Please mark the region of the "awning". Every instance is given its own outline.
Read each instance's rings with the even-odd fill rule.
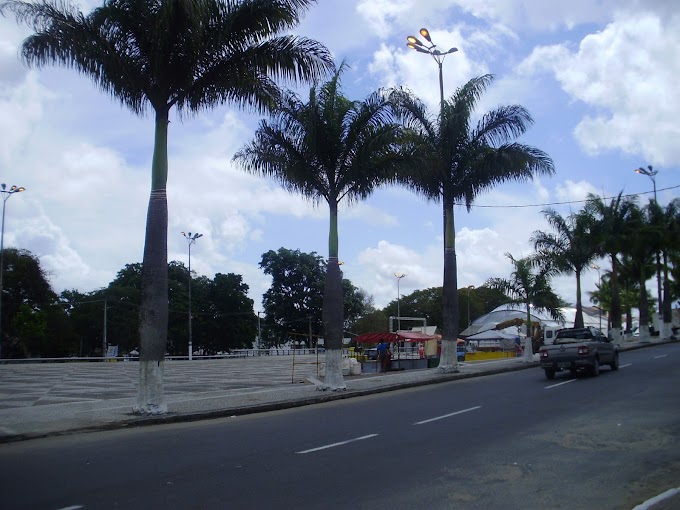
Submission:
[[[404,341],[409,342],[419,342],[429,340],[441,339],[440,335],[429,335],[414,331],[401,330],[396,332],[383,332],[367,333],[354,337],[354,341],[361,343],[379,343],[383,341],[386,341],[391,343]]]

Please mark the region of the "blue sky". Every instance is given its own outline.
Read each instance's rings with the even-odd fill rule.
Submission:
[[[662,206],[680,194],[680,86],[680,11],[673,0],[576,0],[569,2],[527,0],[321,0],[307,14],[296,32],[323,41],[339,61],[345,59],[350,66],[343,78],[343,91],[351,99],[361,99],[379,87],[406,85],[435,111],[439,96],[436,62],[405,47],[406,37],[426,26],[441,49],[460,48],[444,62],[444,91],[447,96],[471,78],[490,72],[497,77],[481,101],[479,114],[501,104],[521,104],[531,112],[536,123],[521,140],[547,152],[555,161],[556,175],[526,184],[506,184],[480,197],[470,213],[457,207],[456,221],[459,287],[482,285],[487,278],[510,275],[506,251],[517,257],[532,253],[529,238],[534,230],[548,230],[540,204],[552,204],[563,216],[579,210],[588,192],[610,197],[621,191],[640,194],[640,204],[651,198],[652,180],[634,173],[636,167],[654,164],[659,200]],[[8,201],[4,245],[28,249],[39,257],[55,290],[76,289],[85,292],[106,286],[126,263],[141,262],[150,178],[154,118],[133,116],[75,72],[56,68],[29,70],[17,60],[18,46],[29,32],[10,18],[0,18],[0,181],[27,187],[26,192]],[[192,249],[192,270],[212,278],[216,272],[242,274],[258,311],[269,280],[257,266],[264,252],[282,247],[327,255],[328,211],[323,205],[316,207],[264,180],[245,174],[230,161],[235,151],[252,138],[260,117],[225,105],[192,118],[172,119],[169,134],[169,259],[187,262],[187,245],[181,230],[205,234]],[[441,285],[443,260],[441,208],[400,187],[378,190],[368,201],[340,211],[340,256],[345,276],[369,293],[380,308],[397,297],[395,272],[408,274],[400,281],[401,294]],[[565,300],[574,302],[575,284],[571,276],[556,279],[555,288]],[[584,275],[583,291],[595,290],[596,271]],[[80,2],[86,11],[98,2]]]

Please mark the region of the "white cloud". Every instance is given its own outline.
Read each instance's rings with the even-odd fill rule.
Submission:
[[[644,159],[654,164],[673,165],[680,163],[680,147],[676,142],[680,134],[677,118],[680,114],[680,91],[676,83],[680,68],[680,22],[665,23],[653,14],[639,15],[632,17],[620,17],[600,32],[586,36],[581,42],[577,52],[573,52],[564,44],[536,48],[520,67],[520,72],[533,73],[547,68],[553,73],[567,94],[593,108],[595,113],[589,114],[576,126],[574,134],[584,150],[594,155],[616,148],[630,154],[642,154]]]

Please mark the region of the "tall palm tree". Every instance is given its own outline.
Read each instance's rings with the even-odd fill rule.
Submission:
[[[247,171],[274,179],[289,191],[299,193],[316,203],[323,201],[328,204],[330,216],[328,247],[329,257],[324,287],[323,314],[326,348],[326,372],[324,389],[345,389],[342,373],[342,355],[343,317],[342,275],[338,261],[338,206],[343,201],[351,203],[367,198],[378,186],[394,180],[396,169],[404,160],[399,152],[399,141],[402,130],[393,113],[393,105],[388,94],[375,92],[362,101],[351,101],[342,95],[339,82],[344,63],[329,82],[310,90],[308,102],[304,103],[296,94],[288,93],[274,112],[271,121],[262,121],[252,142],[241,149],[234,157]]]
[[[273,79],[310,80],[332,68],[332,58],[325,47],[310,39],[279,34],[298,25],[301,15],[315,0],[279,0],[272,2],[257,0],[108,0],[86,15],[70,4],[57,0],[45,0],[38,3],[11,1],[0,4],[0,10],[13,12],[19,21],[31,25],[36,32],[22,43],[22,59],[31,66],[55,64],[75,69],[88,77],[100,88],[140,116],[151,106],[155,116],[155,136],[153,153],[151,190],[147,216],[143,264],[143,295],[140,316],[140,385],[136,412],[156,414],[166,412],[163,393],[163,372],[168,323],[167,233],[168,217],[166,190],[168,167],[167,144],[171,108],[190,114],[227,102],[263,111],[274,104],[280,92]]]
[[[671,285],[669,269],[671,254],[680,252],[680,199],[676,198],[669,203],[663,211],[663,218],[662,229],[663,231],[661,248],[663,256],[663,269],[664,273],[663,286],[663,331],[661,332],[662,338],[669,338],[673,335],[672,328],[672,304]]]
[[[621,343],[622,339],[621,326],[621,303],[619,294],[618,275],[618,256],[623,250],[627,242],[627,224],[634,201],[629,198],[624,198],[621,192],[607,204],[602,198],[593,194],[588,194],[585,209],[597,219],[593,230],[599,246],[599,255],[610,257],[611,265],[611,276],[610,280],[611,298],[611,305],[610,318],[612,326],[611,335],[615,343]]]
[[[407,94],[403,94],[402,103],[406,125],[415,133],[410,143],[422,154],[423,163],[413,168],[402,180],[429,201],[441,202],[443,210],[444,255],[442,333],[442,351],[438,370],[442,372],[458,372],[456,343],[459,327],[459,315],[455,242],[454,206],[457,201],[464,201],[469,211],[472,204],[479,194],[506,181],[528,181],[538,174],[550,175],[554,173],[553,162],[547,154],[533,147],[515,142],[533,122],[529,112],[519,105],[501,106],[484,114],[474,126],[471,117],[481,96],[493,80],[493,75],[485,75],[471,80],[457,90],[450,99],[443,102],[439,116],[435,119],[431,118],[422,102]]]
[[[527,335],[524,350],[524,361],[529,362],[533,361],[533,350],[531,334],[531,309],[548,312],[555,321],[564,322],[564,317],[560,309],[561,301],[551,288],[550,281],[552,274],[551,268],[541,266],[536,273],[532,271],[537,262],[530,257],[516,259],[509,253],[506,254],[514,267],[509,280],[501,278],[491,278],[484,284],[488,287],[503,292],[509,299],[511,304],[518,306],[525,306],[527,315],[526,324]]]
[[[640,341],[649,341],[649,327],[652,323],[650,311],[650,302],[646,282],[655,271],[654,256],[655,252],[653,248],[658,237],[658,228],[653,223],[653,216],[659,211],[656,202],[652,202],[650,207],[640,208],[636,206],[631,207],[629,223],[629,240],[626,251],[630,254],[636,271],[638,292],[638,301]]]
[[[549,207],[542,211],[549,225],[554,229],[556,233],[548,233],[540,231],[535,231],[530,239],[534,245],[539,263],[550,267],[554,267],[557,273],[564,274],[574,273],[576,278],[576,311],[574,323],[574,327],[581,329],[584,325],[582,303],[581,278],[582,272],[590,267],[591,263],[598,258],[598,248],[592,241],[592,228],[594,220],[584,209],[565,218]]]

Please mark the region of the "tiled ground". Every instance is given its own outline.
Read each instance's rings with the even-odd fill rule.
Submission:
[[[0,410],[21,407],[137,397],[139,363],[135,362],[118,362],[14,364],[0,365]],[[266,356],[260,357],[216,360],[166,361],[164,387],[166,396],[188,393],[204,393],[297,384],[304,381],[307,376],[317,376],[316,356],[305,355],[295,357],[295,366],[291,356]]]

